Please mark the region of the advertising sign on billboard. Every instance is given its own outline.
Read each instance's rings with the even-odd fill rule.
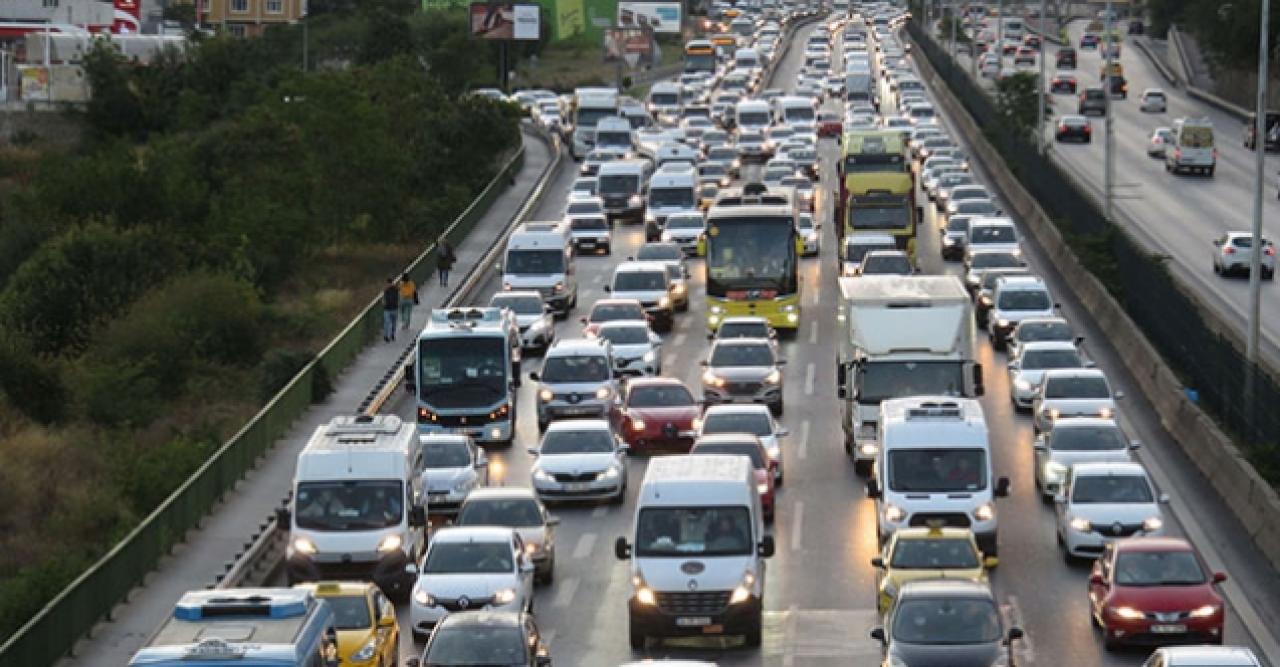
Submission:
[[[469,6],[471,33],[473,37],[490,40],[538,40],[540,36],[540,6],[535,4],[515,4],[499,0],[483,3],[474,3]]]
[[[635,55],[647,60],[651,58],[653,50],[652,31],[635,28],[611,28],[605,31],[604,47],[606,60],[626,59],[628,54]]]
[[[681,30],[681,2],[633,1],[620,0],[617,4],[617,25],[627,28],[633,27],[642,28],[648,28],[657,33],[679,34]]]

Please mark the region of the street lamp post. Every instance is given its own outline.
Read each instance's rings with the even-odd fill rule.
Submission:
[[[1253,417],[1253,393],[1259,347],[1260,322],[1261,246],[1259,240],[1262,236],[1263,201],[1265,158],[1269,43],[1269,0],[1262,0],[1259,43],[1258,78],[1255,116],[1255,164],[1253,213],[1252,226],[1253,250],[1250,257],[1250,271],[1248,325],[1246,349],[1246,396],[1249,418]]]
[[[1040,43],[1038,57],[1039,62],[1038,89],[1037,94],[1038,106],[1036,147],[1038,152],[1043,154],[1045,150],[1045,134],[1044,130],[1046,93],[1045,78],[1045,0],[1040,0],[1038,23],[1040,35]]]
[[[1111,81],[1111,73],[1113,61],[1113,50],[1111,46],[1111,37],[1114,26],[1111,0],[1106,0],[1105,31],[1102,40],[1105,58],[1103,76],[1105,137],[1104,146],[1104,217],[1110,222],[1113,218],[1114,156],[1114,132]]]
[[[993,45],[993,50],[997,57],[996,81],[998,82],[1003,76],[1004,40],[1004,27],[1005,23],[1004,0],[1000,0],[998,7],[998,14],[997,37],[996,44]]]

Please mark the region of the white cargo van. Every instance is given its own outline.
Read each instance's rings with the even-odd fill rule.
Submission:
[[[290,529],[286,558],[286,575],[289,583],[327,579],[363,579],[375,581],[386,593],[406,599],[417,578],[405,569],[422,555],[426,544],[426,510],[421,504],[422,450],[415,425],[392,415],[338,417],[317,428],[298,458],[290,503],[277,512],[277,523]]]
[[[758,51],[753,48],[742,48],[736,50],[734,56],[734,69],[740,71],[757,72],[763,68],[763,61]]]
[[[609,162],[602,165],[597,173],[597,191],[604,204],[606,213],[611,220],[619,218],[636,222],[643,220],[645,208],[644,194],[651,169],[649,160],[630,159]]]
[[[661,122],[674,122],[679,118],[682,105],[684,101],[683,96],[683,87],[679,83],[671,81],[664,81],[653,84],[647,98],[647,108],[650,113]]]
[[[761,642],[765,560],[774,554],[774,538],[765,534],[762,508],[751,459],[743,456],[715,455],[690,455],[651,459],[638,495],[632,542],[620,536],[614,545],[617,558],[630,561],[629,636],[632,650],[642,650],[649,638],[743,634],[747,647],[758,647]]]
[[[816,132],[816,108],[812,98],[789,96],[782,96],[775,101],[775,107],[777,111],[777,123],[788,125],[796,130],[796,132],[808,134]]]
[[[1212,177],[1215,171],[1217,151],[1214,147],[1214,135],[1212,121],[1207,118],[1196,119],[1182,118],[1174,121],[1173,126],[1174,143],[1165,149],[1165,167],[1167,172],[1178,173],[1185,171],[1192,173],[1202,173]]]
[[[574,261],[574,254],[569,225],[564,221],[523,222],[512,233],[508,240],[504,260],[501,266],[503,290],[538,290],[557,315],[565,316],[576,306],[578,289]]]
[[[868,495],[877,501],[877,534],[882,544],[899,528],[941,525],[972,529],[982,552],[989,556],[997,556],[997,515],[994,499],[1008,495],[1009,478],[992,479],[991,450],[984,413],[978,400],[948,396],[914,396],[887,400],[881,403],[881,453],[868,484]]]
[[[739,132],[757,131],[762,132],[771,126],[772,115],[767,101],[753,99],[740,102],[735,107],[735,123]]]
[[[698,177],[695,169],[682,162],[664,165],[650,177],[646,199],[647,208],[644,214],[647,228],[653,226],[653,230],[646,230],[646,240],[657,240],[668,216],[674,213],[696,210],[698,206]]]

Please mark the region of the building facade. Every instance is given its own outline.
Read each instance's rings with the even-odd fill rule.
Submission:
[[[260,36],[268,26],[295,22],[306,14],[307,0],[197,0],[201,24],[214,28],[236,37],[251,37]]]

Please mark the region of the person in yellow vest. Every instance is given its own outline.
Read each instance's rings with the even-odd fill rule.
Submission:
[[[410,323],[413,307],[419,303],[417,287],[415,283],[411,278],[408,273],[404,273],[401,277],[398,285],[399,293],[399,317],[402,322],[402,329],[409,329]]]

